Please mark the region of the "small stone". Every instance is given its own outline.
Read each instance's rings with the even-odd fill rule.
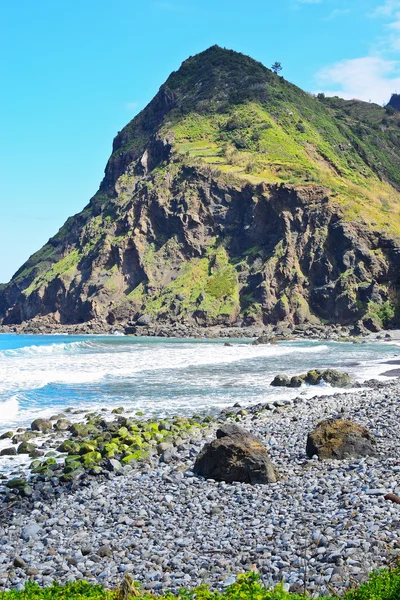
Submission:
[[[107,545],[104,545],[100,547],[97,553],[98,555],[99,556],[103,558],[106,557],[110,557],[110,559],[113,555],[111,548]]]
[[[26,567],[26,563],[21,557],[17,556],[14,559],[13,563],[14,567],[18,568],[22,568]]]
[[[21,532],[21,536],[23,540],[28,541],[32,538],[37,538],[40,531],[41,531],[41,527],[36,523],[23,527]]]

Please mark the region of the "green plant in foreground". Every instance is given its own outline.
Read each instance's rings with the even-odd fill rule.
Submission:
[[[36,583],[28,583],[23,591],[11,591],[3,594],[4,600],[129,600],[136,598],[143,600],[150,600],[156,598],[153,594],[141,591],[139,585],[130,585],[128,592],[124,585],[117,591],[109,591],[98,585],[92,585],[85,581],[81,581],[63,586],[56,584],[46,588],[40,588]],[[236,582],[228,587],[224,592],[210,591],[208,587],[204,585],[191,589],[182,589],[176,597],[168,592],[159,597],[169,600],[304,600],[307,596],[295,594],[285,591],[282,584],[277,585],[274,589],[268,589],[263,586],[258,575],[251,573],[239,575]],[[372,573],[368,581],[357,588],[347,591],[340,599],[345,600],[400,600],[400,567],[393,569],[385,569]],[[339,600],[338,596],[321,596],[319,600]]]

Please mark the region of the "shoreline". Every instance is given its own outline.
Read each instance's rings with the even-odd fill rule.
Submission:
[[[392,419],[400,407],[400,382],[393,381],[363,390],[304,399],[300,396],[291,401],[241,408],[221,411],[215,422],[194,430],[175,447],[176,454],[164,463],[157,454],[145,462],[125,466],[124,471],[84,475],[52,492],[52,481],[41,481],[41,493],[35,498],[17,499],[1,506],[0,534],[8,536],[6,545],[0,541],[0,553],[7,557],[0,567],[0,589],[21,585],[31,577],[41,585],[49,585],[54,578],[60,583],[82,578],[112,587],[120,584],[127,571],[149,591],[177,590],[183,586],[194,587],[203,581],[215,589],[223,589],[235,575],[255,565],[266,583],[274,584],[282,579],[290,588],[302,579],[302,558],[306,544],[308,558],[309,590],[324,593],[328,585],[338,592],[343,591],[350,580],[363,581],[371,569],[386,565],[398,551],[400,542],[396,528],[391,525],[398,517],[398,508],[383,500],[383,491],[399,493],[397,479],[400,468],[399,426]],[[233,421],[256,434],[264,443],[281,477],[276,485],[226,484],[194,476],[192,470],[195,458],[205,441],[213,437],[217,424]],[[368,427],[378,441],[379,458],[316,461],[305,456],[306,433],[321,419],[337,415],[354,420]],[[21,556],[26,566],[14,567],[14,556]]]
[[[373,332],[355,326],[312,324],[289,324],[283,323],[275,325],[256,324],[247,326],[242,324],[224,325],[200,326],[193,323],[157,323],[142,325],[117,324],[113,325],[97,321],[91,321],[79,324],[63,324],[43,322],[27,322],[17,325],[0,325],[0,334],[53,335],[115,335],[139,337],[211,338],[249,338],[290,339],[294,337],[302,337],[309,339],[352,341],[369,340],[400,340],[400,329],[384,330]]]

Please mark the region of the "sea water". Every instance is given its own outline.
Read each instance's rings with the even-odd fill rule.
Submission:
[[[346,371],[358,382],[375,377],[388,380],[380,374],[394,366],[384,364],[400,356],[400,347],[390,342],[359,344],[318,341],[285,341],[272,345],[251,345],[251,340],[229,340],[230,346],[223,345],[226,340],[207,340],[104,336],[45,336],[0,334],[0,432],[19,426],[26,426],[35,418],[52,416],[70,407],[87,411],[122,406],[142,413],[147,417],[180,414],[208,413],[239,402],[241,406],[293,397],[301,393],[309,396],[337,392],[329,386],[310,386],[300,389],[274,388],[269,385],[276,374],[285,373],[289,375],[300,374],[312,369],[334,368]]]

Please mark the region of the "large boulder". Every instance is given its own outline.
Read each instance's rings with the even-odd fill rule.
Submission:
[[[199,475],[220,481],[233,482],[241,482],[253,484],[260,484],[273,483],[277,481],[277,473],[261,441],[244,429],[234,424],[227,424],[217,429],[216,439],[206,444],[197,457],[194,467],[194,472]]]
[[[306,449],[307,454],[310,458],[315,455],[322,459],[344,459],[350,457],[355,457],[376,456],[376,442],[368,430],[364,427],[356,423],[339,419],[328,419],[318,423],[314,430],[308,434]]]

